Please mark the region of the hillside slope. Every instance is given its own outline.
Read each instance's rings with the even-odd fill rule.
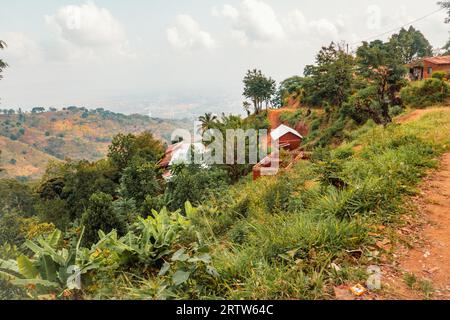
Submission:
[[[1,167],[5,170],[0,174],[0,178],[29,178],[33,179],[38,177],[44,173],[45,168],[49,161],[58,161],[58,159],[35,148],[19,141],[13,141],[6,137],[0,136],[0,150],[2,151],[1,158]]]
[[[165,142],[169,142],[171,134],[176,128],[187,128],[189,121],[175,120],[166,120],[151,118],[141,115],[132,115],[128,116],[107,111],[102,109],[92,110],[72,107],[61,111],[52,111],[48,112],[5,115],[0,115],[0,149],[2,153],[0,157],[0,166],[6,170],[0,176],[16,178],[18,177],[35,178],[42,175],[49,160],[82,159],[93,161],[103,158],[106,154],[112,138],[119,133],[137,133],[149,130],[159,139]]]

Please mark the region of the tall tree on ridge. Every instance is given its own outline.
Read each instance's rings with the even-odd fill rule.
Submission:
[[[276,83],[273,79],[262,74],[261,70],[253,69],[255,70],[248,70],[248,71],[243,81],[244,83],[244,91],[243,95],[252,101],[254,106],[255,113],[258,114],[262,111],[264,102],[267,108],[271,101],[271,97],[275,94],[276,90]]]
[[[386,125],[392,121],[389,111],[389,104],[396,104],[397,94],[403,85],[405,81],[404,77],[407,71],[401,59],[398,48],[389,42],[387,43],[378,40],[370,43],[364,42],[362,46],[357,49],[357,66],[358,74],[369,80],[375,90],[377,98],[377,103],[380,110],[380,123]]]
[[[353,57],[345,52],[340,45],[338,45],[332,42],[328,47],[322,47],[316,57],[316,65],[309,65],[305,67],[304,76],[311,78],[312,94],[316,96],[317,101],[325,102],[329,104],[340,108],[350,94],[355,62]]]
[[[430,43],[420,31],[415,29],[412,25],[408,30],[402,28],[399,33],[392,36],[390,40],[390,44],[396,48],[401,56],[402,61],[406,64],[409,63],[415,59],[434,55],[433,54],[433,49]]]
[[[447,17],[445,21],[446,23],[450,23],[450,1],[443,1],[438,3],[441,7],[446,9],[447,11]],[[443,49],[447,51],[443,54],[446,55],[450,55],[450,39],[449,39],[446,44],[443,48]]]

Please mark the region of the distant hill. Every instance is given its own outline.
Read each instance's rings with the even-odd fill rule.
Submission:
[[[71,107],[60,111],[55,111],[13,114],[0,114],[0,168],[6,169],[0,174],[0,178],[13,178],[30,179],[37,178],[43,174],[49,160],[60,161],[68,158],[77,160],[84,159],[92,161],[105,157],[112,138],[119,133],[139,133],[145,131],[150,131],[158,138],[167,143],[170,141],[171,133],[178,128],[189,129],[190,121],[184,120],[169,120],[153,118],[142,115],[126,115],[115,113],[101,109],[89,110],[82,108]]]

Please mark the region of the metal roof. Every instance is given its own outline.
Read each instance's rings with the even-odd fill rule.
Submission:
[[[437,57],[424,58],[424,62],[425,61],[438,65],[443,65],[450,64],[450,56],[435,56]]]
[[[282,124],[277,128],[271,131],[270,135],[273,140],[278,140],[285,135],[289,133],[291,133],[300,138],[301,139],[303,139],[303,137],[300,133],[293,129],[287,126]]]

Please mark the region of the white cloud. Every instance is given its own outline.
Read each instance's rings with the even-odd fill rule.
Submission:
[[[316,42],[331,41],[340,41],[339,37],[341,36],[341,31],[345,30],[345,22],[342,16],[338,16],[338,19],[334,22],[324,18],[313,20],[308,20],[302,12],[297,9],[289,14],[284,24],[287,32],[291,39],[296,40],[300,40]]]
[[[175,25],[167,29],[167,38],[170,44],[174,47],[180,49],[189,49],[202,48],[211,49],[216,47],[216,42],[209,33],[201,29],[199,23],[190,16],[185,14],[181,14],[176,17]]]
[[[379,30],[381,27],[381,12],[382,14],[381,8],[377,5],[371,5],[367,7],[366,12],[366,27],[370,30]]]
[[[217,17],[221,17],[222,16],[231,19],[237,19],[239,15],[239,11],[234,7],[230,5],[226,4],[221,7],[222,8],[214,7],[213,6],[212,12],[213,16]]]
[[[107,54],[133,56],[130,51],[126,33],[118,20],[107,9],[98,7],[93,2],[80,5],[70,5],[61,7],[54,15],[46,15],[45,19],[48,25],[57,35],[55,42],[53,55],[67,55],[68,58],[91,57]]]
[[[32,63],[37,61],[41,59],[43,53],[41,47],[31,38],[25,34],[20,32],[8,32],[0,34],[0,39],[4,40],[7,44],[6,50],[2,53],[4,56],[6,61],[12,64]]]
[[[220,8],[214,8],[212,13],[216,16],[221,16],[227,19],[231,22],[232,26],[241,39],[246,39],[249,41],[271,41],[285,38],[285,32],[272,7],[263,1],[255,0],[244,0],[238,8],[236,8],[230,5],[225,5]]]
[[[338,15],[336,21],[331,21],[325,18],[309,20],[305,16],[302,11],[297,9],[293,10],[287,15],[283,21],[279,20],[273,8],[268,4],[260,0],[244,0],[237,8],[229,5],[225,5],[220,7],[213,7],[212,12],[213,16],[226,18],[230,22],[233,29],[232,36],[236,41],[243,45],[253,42],[272,42],[282,40],[307,42],[311,43],[333,41],[338,41],[344,39],[346,29],[344,16]]]
[[[307,20],[305,16],[302,11],[295,9],[297,10],[295,10],[289,14],[285,23],[286,30],[292,35],[298,34],[300,35],[304,35],[309,33],[309,25]]]
[[[333,23],[326,19],[321,19],[317,20],[314,20],[309,23],[310,27],[313,34],[322,37],[327,36],[325,37],[329,37],[333,39],[337,39],[338,35],[338,30],[334,23]]]

